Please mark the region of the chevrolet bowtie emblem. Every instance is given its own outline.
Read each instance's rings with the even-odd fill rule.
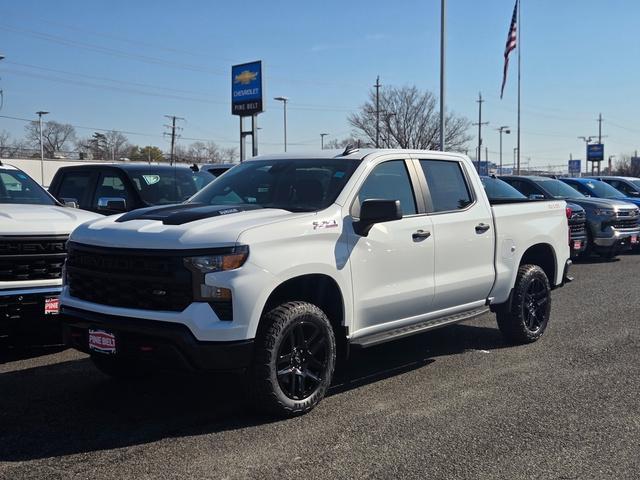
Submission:
[[[257,76],[257,72],[252,72],[248,70],[244,70],[239,74],[235,76],[234,80],[234,84],[238,84],[247,85],[256,80]]]

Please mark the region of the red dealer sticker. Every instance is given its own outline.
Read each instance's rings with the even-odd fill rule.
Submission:
[[[116,339],[114,334],[103,330],[97,330],[89,329],[89,349],[98,352],[108,354],[116,354]]]
[[[44,314],[47,315],[58,315],[59,313],[59,301],[58,297],[47,297],[49,298],[45,298],[44,310]]]

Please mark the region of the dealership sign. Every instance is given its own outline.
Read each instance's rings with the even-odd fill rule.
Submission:
[[[581,170],[581,160],[569,160],[568,163],[568,169],[569,175],[574,176],[576,176],[580,174]]]
[[[261,61],[253,62],[232,66],[232,115],[249,116],[263,112],[263,95],[262,72],[262,65]]]
[[[598,162],[604,160],[604,145],[600,143],[596,144],[587,144],[587,160],[593,162]]]

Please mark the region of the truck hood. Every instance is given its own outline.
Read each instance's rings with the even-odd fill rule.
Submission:
[[[103,217],[100,215],[86,211],[73,208],[53,205],[7,204],[0,204],[0,235],[66,235],[70,233],[79,225],[87,221]]]
[[[79,243],[105,247],[151,249],[200,249],[235,245],[240,234],[247,229],[306,216],[314,216],[315,212],[294,213],[280,209],[261,208],[249,205],[240,205],[206,206],[194,204],[180,204],[180,205],[153,207],[141,209],[118,216],[112,216],[94,221],[75,230],[70,240]]]
[[[623,210],[636,208],[633,204],[626,201],[620,200],[610,199],[606,199],[591,197],[586,197],[584,198],[575,198],[567,199],[568,202],[574,203],[588,209],[601,208],[612,208],[623,209]]]

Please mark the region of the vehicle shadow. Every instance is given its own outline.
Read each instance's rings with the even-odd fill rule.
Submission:
[[[594,264],[613,263],[621,261],[619,257],[609,258],[600,257],[596,256],[591,256],[589,257],[578,257],[571,260],[576,264]]]
[[[88,358],[0,374],[0,461],[23,461],[139,445],[164,439],[220,432],[265,424],[279,420],[255,414],[247,409],[243,375],[238,374],[194,375],[163,375],[135,383],[122,383],[109,379],[95,370]],[[338,373],[328,395],[334,395],[429,365],[439,356],[461,354],[470,349],[489,350],[506,347],[497,328],[466,325],[457,325],[361,351],[356,351],[347,365]]]

